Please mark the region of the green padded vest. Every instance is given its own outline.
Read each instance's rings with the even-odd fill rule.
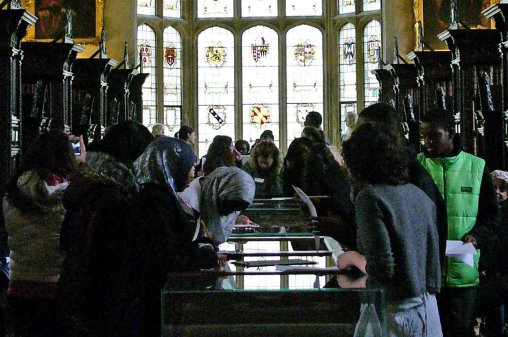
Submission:
[[[446,205],[448,225],[448,240],[461,240],[465,234],[469,233],[475,225],[478,212],[480,190],[485,163],[483,159],[462,151],[454,157],[434,158],[428,158],[422,153],[418,154],[418,159],[435,181]],[[443,270],[443,278],[447,287],[471,287],[479,284],[478,266],[480,255],[479,249],[474,258],[474,268],[452,257],[448,257]]]

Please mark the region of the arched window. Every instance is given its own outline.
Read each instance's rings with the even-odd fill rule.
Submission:
[[[366,107],[378,101],[379,95],[379,83],[374,75],[371,71],[378,68],[381,49],[381,26],[379,22],[375,20],[372,20],[365,26],[363,34],[364,62],[364,106]]]
[[[163,70],[164,88],[163,92],[164,100],[164,117],[163,122],[170,131],[172,131],[181,125],[182,91],[181,73],[182,67],[182,50],[181,37],[178,31],[172,27],[168,27],[164,30],[163,53]]]
[[[260,135],[263,131],[268,129],[273,131],[276,144],[279,145],[279,79],[278,72],[279,68],[278,49],[278,34],[273,30],[264,26],[256,26],[245,31],[242,37],[242,60],[243,64],[242,68],[243,90],[243,139],[253,143]]]
[[[320,30],[314,27],[307,25],[300,25],[289,30],[287,34],[286,56],[287,84],[287,145],[295,138],[300,137],[304,126],[305,117],[309,111],[317,111],[323,114],[323,49],[322,42],[323,38]]]
[[[357,76],[356,72],[357,58],[356,31],[354,25],[350,23],[348,23],[342,27],[339,34],[339,99],[342,113],[341,118],[341,131],[345,133],[345,118],[348,113],[356,112],[357,104],[357,89],[356,80]]]
[[[224,134],[236,139],[244,138],[252,144],[265,129],[271,129],[283,154],[291,141],[300,136],[307,111],[319,111],[323,117],[323,130],[335,142],[340,139],[340,133],[345,131],[345,118],[349,112],[356,112],[378,100],[379,85],[371,70],[377,68],[382,44],[381,11],[381,0],[340,0],[334,1],[314,0],[198,0],[194,1],[172,0],[137,0],[139,30],[136,44],[146,44],[151,55],[150,64],[144,64],[143,72],[150,73],[143,87],[143,123],[149,125],[158,122],[176,130],[183,121],[196,129],[197,139],[196,151],[199,156],[204,155],[215,135]]]
[[[206,154],[207,150],[213,139],[217,135],[226,135],[235,139],[235,62],[234,35],[226,29],[218,27],[213,27],[207,29],[199,34],[198,39],[198,117],[199,155]]]
[[[157,121],[157,96],[156,71],[157,53],[155,32],[150,26],[143,24],[138,27],[137,34],[138,39],[137,48],[139,59],[138,59],[142,66],[142,72],[148,74],[142,88],[143,102],[142,123],[148,126],[155,124]]]

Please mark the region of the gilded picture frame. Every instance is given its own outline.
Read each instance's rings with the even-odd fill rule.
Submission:
[[[437,50],[447,49],[446,43],[438,39],[437,35],[448,28],[450,17],[450,0],[412,0],[413,6],[413,13],[416,23],[414,28],[415,36],[416,48],[418,48],[419,37],[423,32],[425,43],[429,46]],[[494,24],[491,20],[484,17],[481,12],[491,5],[499,1],[494,0],[458,0],[459,10],[459,19],[469,27],[475,29],[483,29],[494,28]]]
[[[75,43],[84,44],[94,44],[98,45],[104,24],[104,0],[35,0],[22,0],[22,6],[38,17],[37,23],[29,29],[25,38],[26,41],[51,41],[55,38],[63,34],[68,15],[65,11],[69,8],[71,9],[72,31],[72,38]]]

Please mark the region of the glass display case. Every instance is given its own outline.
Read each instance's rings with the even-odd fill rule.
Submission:
[[[386,319],[384,291],[375,282],[366,282],[367,275],[354,273],[342,274],[323,269],[310,270],[302,269],[284,271],[272,271],[258,270],[251,272],[204,271],[192,273],[170,274],[166,285],[162,292],[162,336],[221,336],[225,337],[250,336],[335,336],[362,336],[369,329],[377,336],[386,336]],[[305,275],[315,279],[314,284],[292,288],[264,281],[269,275],[283,275],[289,278],[299,275]],[[260,284],[258,289],[241,289],[236,286],[238,277]]]

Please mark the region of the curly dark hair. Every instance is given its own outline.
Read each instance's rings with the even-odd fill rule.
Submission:
[[[274,161],[270,169],[273,172],[278,173],[282,165],[282,159],[280,151],[274,143],[270,141],[262,141],[253,148],[250,159],[251,167],[258,167],[258,157],[267,157],[272,156]]]
[[[235,165],[235,157],[231,151],[232,139],[230,136],[219,135],[215,136],[208,150],[205,163],[203,166],[203,170],[206,176],[218,167],[226,166],[227,167]]]
[[[350,139],[343,143],[343,154],[345,162],[353,178],[360,183],[397,185],[406,183],[408,180],[408,160],[406,152],[399,135],[393,129],[380,124],[369,124],[362,125],[354,131]]]

